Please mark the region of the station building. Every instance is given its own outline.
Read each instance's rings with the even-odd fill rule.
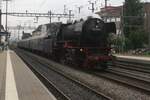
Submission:
[[[121,34],[123,30],[122,24],[123,22],[122,18],[123,14],[123,6],[108,6],[105,8],[101,8],[101,11],[97,12],[98,15],[101,16],[102,19],[107,22],[115,22],[116,24],[117,30],[117,34]],[[144,24],[144,28],[146,32],[150,33],[150,4],[149,2],[145,2],[143,6],[144,6],[144,16],[145,14],[144,18],[145,16]]]

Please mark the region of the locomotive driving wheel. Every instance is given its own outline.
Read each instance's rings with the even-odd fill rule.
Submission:
[[[76,65],[76,61],[75,58],[76,60],[75,55],[75,50],[73,49],[67,49],[62,55],[60,59],[60,61],[62,64],[73,65],[73,66]]]

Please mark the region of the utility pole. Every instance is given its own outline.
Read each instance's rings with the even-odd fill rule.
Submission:
[[[148,30],[149,38],[149,47],[148,47],[150,51],[150,25],[148,22]],[[149,22],[150,22],[149,17],[150,19],[150,13],[148,11],[147,18],[148,21]]]
[[[8,15],[7,17],[8,7],[8,0],[6,0],[6,25],[5,28],[7,33],[7,23]]]
[[[146,9],[145,13],[146,11],[146,30],[148,33],[148,47],[150,50],[150,23],[149,25],[150,19],[149,20],[150,16],[150,13],[146,7],[145,11]]]
[[[2,25],[2,1],[0,1],[0,28]],[[0,30],[1,32],[1,27]]]
[[[7,17],[8,13],[8,1],[12,1],[10,0],[4,0],[2,1],[6,1],[6,22],[5,29],[7,33],[7,23],[8,25],[7,21],[8,23],[7,19],[8,21],[8,15]]]
[[[121,14],[121,18],[120,16],[121,22],[121,39],[122,37],[121,42],[122,40],[121,50],[119,50],[123,53],[124,52],[125,42],[124,27],[124,2],[122,7],[121,11],[122,9]]]
[[[1,32],[2,20],[2,12],[0,8],[0,30]]]
[[[8,15],[7,17],[8,13],[8,1],[12,1],[10,0],[4,0],[2,1],[6,1],[6,21],[5,28],[6,32],[9,34],[6,36],[6,40],[8,43],[9,45],[9,39],[10,35],[7,31],[8,31],[8,26],[7,28],[8,24],[7,26],[8,22]],[[2,13],[1,12],[1,14],[2,14]]]
[[[64,10],[63,14],[67,14],[66,11],[67,9],[65,4],[64,6]]]
[[[105,12],[107,12],[107,1],[109,0],[105,0]],[[108,16],[106,14],[104,21],[107,22],[107,21],[108,17],[107,19]]]
[[[71,22],[71,20],[72,10],[69,10],[69,22]]]
[[[77,7],[78,9],[78,13],[80,14],[82,6]]]
[[[18,42],[20,38],[20,33],[21,25],[22,24],[18,25]]]
[[[52,17],[52,13],[51,10],[48,12],[50,17],[49,16],[50,20],[50,25],[52,21],[51,22]]]
[[[89,4],[91,4],[91,8],[87,8],[92,11],[93,14],[95,10],[95,3],[90,1],[89,0]]]
[[[105,8],[107,8],[107,1],[109,0],[105,0]]]

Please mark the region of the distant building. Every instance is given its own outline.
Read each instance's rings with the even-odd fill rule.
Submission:
[[[116,24],[117,30],[117,34],[121,34],[122,32],[123,27],[122,26],[122,20],[123,10],[123,6],[108,6],[105,8],[101,8],[101,11],[96,13],[100,16],[101,16],[104,21],[109,22],[115,22]],[[145,16],[144,27],[145,31],[150,33],[150,3],[146,2],[148,3],[144,3],[144,10]]]
[[[50,24],[43,24],[45,25],[40,25],[36,28],[38,29],[36,29],[32,32],[32,36],[37,36],[46,35],[49,25]]]
[[[100,16],[101,16],[102,19],[106,22],[115,22],[116,23],[117,33],[117,34],[121,33],[121,21],[122,9],[123,11],[122,6],[108,6],[105,8],[101,8],[101,11],[96,13]]]

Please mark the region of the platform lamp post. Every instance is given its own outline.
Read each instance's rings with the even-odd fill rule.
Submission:
[[[4,0],[2,1],[6,1],[6,20],[5,29],[7,33],[7,29],[8,19],[8,15],[7,17],[8,13],[8,1],[12,1],[10,0]]]
[[[8,1],[12,1],[10,0],[4,0],[2,1],[6,1],[6,20],[5,29],[7,33],[8,29],[6,28],[8,28],[7,23],[8,25],[7,21],[8,23],[8,15],[7,17],[8,13]],[[8,32],[8,35],[6,37],[6,41],[8,42],[7,47],[9,45],[9,41],[10,35]]]

